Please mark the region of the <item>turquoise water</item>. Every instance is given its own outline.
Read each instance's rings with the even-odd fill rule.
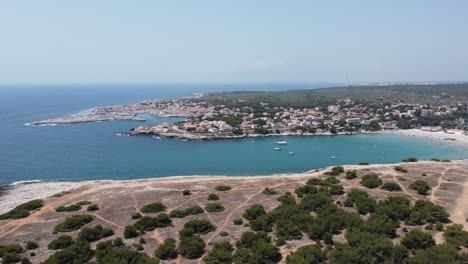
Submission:
[[[50,181],[55,180],[126,179],[183,175],[263,175],[277,173],[301,172],[326,166],[342,164],[353,164],[363,161],[374,163],[392,163],[413,155],[420,159],[429,159],[434,157],[453,159],[468,158],[468,149],[455,145],[441,144],[417,138],[385,135],[278,137],[200,142],[187,142],[167,139],[159,140],[147,136],[133,137],[116,136],[116,135],[142,123],[124,121],[93,123],[59,126],[27,127],[24,123],[75,113],[94,106],[136,102],[150,98],[164,98],[190,95],[195,92],[219,90],[265,89],[265,86],[208,86],[174,85],[170,86],[119,86],[97,87],[92,86],[44,87],[0,87],[0,185],[19,181],[34,180]],[[283,151],[274,151],[276,141],[287,140],[289,144],[281,147]],[[272,89],[304,88],[302,86],[278,86]],[[157,119],[147,123],[156,123],[166,121]],[[287,155],[291,150],[296,155]]]

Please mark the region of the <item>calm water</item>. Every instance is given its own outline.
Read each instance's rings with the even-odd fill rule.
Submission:
[[[443,145],[414,138],[383,135],[365,135],[341,137],[276,137],[256,139],[249,139],[203,142],[187,142],[172,140],[159,140],[148,137],[128,137],[116,136],[117,133],[124,132],[141,123],[123,121],[59,126],[27,127],[24,123],[76,113],[94,106],[137,102],[145,99],[187,96],[197,92],[221,90],[272,89],[276,90],[305,88],[311,86],[297,85],[273,85],[263,86],[253,85],[231,86],[158,85],[154,86],[127,86],[123,86],[9,87],[0,87],[0,184],[29,180],[79,180],[102,179],[126,179],[180,175],[253,175],[294,172],[301,172],[330,165],[343,164],[353,164],[363,161],[374,163],[386,163],[395,162],[412,155],[424,160],[434,157],[451,159],[468,158],[468,149],[459,146]],[[274,151],[275,141],[287,140],[290,144],[282,147],[283,151]],[[168,121],[152,119],[149,123]],[[288,155],[288,151],[293,151],[295,155]]]

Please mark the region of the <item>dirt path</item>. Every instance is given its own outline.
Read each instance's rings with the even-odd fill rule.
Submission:
[[[438,181],[436,186],[433,188],[432,189],[430,197],[430,201],[434,203],[436,202],[436,194],[443,182],[444,176],[445,178],[446,173],[449,169],[447,166],[442,173],[440,177],[438,177]]]

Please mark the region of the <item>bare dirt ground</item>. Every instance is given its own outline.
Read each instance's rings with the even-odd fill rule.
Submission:
[[[40,193],[48,183],[31,184],[27,188],[32,192],[27,195],[28,199],[44,198],[45,206],[24,219],[0,221],[0,244],[17,243],[24,245],[28,241],[35,241],[39,243],[39,249],[35,250],[36,256],[30,258],[33,263],[38,263],[54,252],[47,249],[47,244],[62,234],[52,234],[53,227],[68,216],[83,213],[95,214],[95,219],[89,225],[99,224],[113,229],[115,233],[113,237],[122,237],[125,226],[132,224],[136,221],[131,219],[131,214],[139,212],[142,206],[150,202],[160,201],[168,207],[166,212],[176,209],[182,209],[196,205],[205,206],[208,194],[215,193],[221,197],[219,201],[225,208],[224,212],[208,213],[179,219],[174,218],[172,227],[160,228],[142,235],[147,242],[144,246],[147,253],[153,255],[157,246],[166,238],[178,239],[178,232],[189,219],[200,218],[207,218],[218,228],[214,231],[202,236],[209,248],[215,242],[227,240],[236,241],[248,228],[241,225],[234,225],[233,220],[241,217],[244,211],[253,204],[263,204],[267,212],[279,204],[276,200],[279,194],[290,192],[313,177],[321,177],[326,169],[302,174],[294,174],[248,177],[197,176],[125,181],[110,181],[88,182],[73,189],[58,197],[51,196],[51,192]],[[421,162],[383,165],[345,166],[345,170],[357,170],[359,178],[347,181],[342,173],[339,177],[345,189],[358,188],[365,190],[377,199],[383,199],[392,195],[404,195],[412,200],[425,199],[444,206],[451,215],[451,220],[455,223],[463,224],[467,230],[468,204],[468,178],[466,174],[468,170],[468,160],[448,162]],[[384,182],[397,182],[402,188],[402,192],[390,192],[379,189],[368,189],[360,185],[360,176],[372,172],[378,174]],[[84,208],[77,212],[55,212],[58,206],[71,204],[81,200],[87,200],[99,205],[100,210],[88,213]],[[19,187],[0,199],[0,208],[4,211],[17,205],[9,199],[24,197],[23,188]],[[426,180],[432,188],[428,196],[420,196],[408,186],[418,179]],[[302,240],[292,241],[281,247],[281,252],[285,256],[300,246],[314,243],[305,236]],[[161,263],[202,263],[201,259],[195,260],[179,259]],[[221,184],[233,186],[231,190],[226,192],[215,191],[215,187]],[[278,190],[278,195],[266,195],[261,193],[267,187]],[[438,242],[443,242],[443,237],[440,232],[432,231]],[[401,166],[407,169],[408,173],[394,171],[395,166]],[[193,194],[183,197],[182,191],[189,188]],[[138,243],[139,238],[125,240],[126,244]],[[338,201],[344,201],[347,194],[334,197]],[[73,187],[57,189],[57,193],[69,189]],[[220,236],[221,232],[226,232],[230,235],[224,237]],[[68,234],[75,236],[79,231],[75,231]],[[424,172],[428,176],[422,176]]]

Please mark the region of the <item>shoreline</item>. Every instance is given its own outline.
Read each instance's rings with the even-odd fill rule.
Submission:
[[[459,131],[454,132],[454,134],[451,134],[440,131],[435,132],[425,131],[418,129],[405,129],[407,130],[386,131],[382,131],[382,134],[397,135],[402,136],[422,138],[428,140],[438,143],[456,144],[457,145],[468,147],[468,135],[464,135]],[[454,140],[444,140],[447,138],[456,139]]]
[[[25,183],[14,185],[6,185],[0,186],[4,188],[0,194],[1,201],[0,204],[0,214],[5,212],[20,204],[36,199],[47,199],[61,193],[68,193],[83,188],[106,188],[121,185],[126,185],[130,186],[136,184],[147,182],[163,182],[172,184],[208,181],[239,180],[250,180],[254,179],[258,180],[270,178],[290,178],[295,180],[307,177],[319,176],[324,171],[331,169],[333,166],[310,170],[300,173],[290,173],[263,175],[243,175],[239,176],[233,175],[199,175],[177,176],[171,176],[155,178],[145,178],[125,180],[98,180],[76,181],[56,181],[34,182]],[[397,163],[381,164],[357,165],[356,164],[342,165],[348,169],[354,170],[358,169],[379,167],[379,168],[396,166],[407,164],[434,164],[439,162],[427,160],[422,160],[415,163],[405,163],[401,162]],[[451,163],[460,163],[467,162],[468,159],[453,160]]]

